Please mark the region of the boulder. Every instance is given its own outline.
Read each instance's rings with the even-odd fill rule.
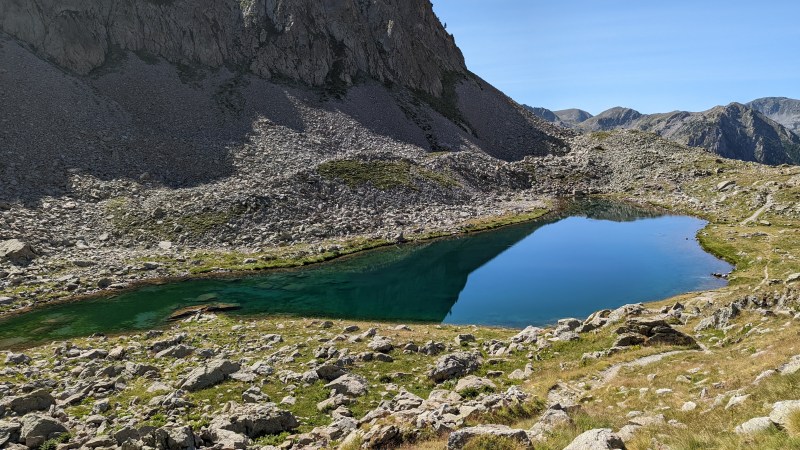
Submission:
[[[460,394],[471,391],[476,392],[495,391],[497,387],[492,381],[485,378],[478,377],[473,375],[469,375],[459,380],[454,390]]]
[[[257,405],[235,405],[227,414],[218,416],[212,420],[208,427],[211,433],[219,435],[220,430],[232,432],[253,439],[267,435],[280,433],[293,430],[300,425],[294,415],[287,411],[280,410],[273,402]],[[221,435],[228,435],[224,431]]]
[[[247,436],[229,430],[216,428],[215,429],[206,431],[202,436],[205,441],[213,443],[224,449],[239,450],[243,450],[247,449],[251,442]]]
[[[482,363],[482,359],[479,353],[475,352],[458,352],[450,354],[444,355],[438,359],[433,367],[427,372],[427,376],[435,382],[439,383],[449,379],[456,378],[472,373],[479,369]]]
[[[187,426],[179,427],[165,427],[154,430],[150,433],[141,439],[145,444],[158,450],[195,450],[196,446],[194,435],[191,428]]]
[[[549,432],[563,425],[568,425],[574,423],[565,410],[558,404],[552,406],[544,412],[538,421],[534,424],[529,433],[532,438],[537,440],[544,439]]]
[[[36,411],[45,411],[55,404],[55,400],[49,391],[42,389],[27,394],[11,397],[7,397],[0,401],[0,410],[10,411],[15,413],[20,416]]]
[[[17,239],[13,239],[0,242],[0,260],[6,260],[15,265],[21,265],[28,264],[36,258],[36,254],[30,245]]]
[[[45,441],[55,438],[68,431],[57,419],[49,416],[33,413],[25,416],[21,418],[20,439],[20,443],[22,443],[30,448],[35,448],[41,446]]]
[[[769,415],[769,419],[777,426],[785,430],[790,424],[792,415],[796,413],[800,413],[800,400],[789,400],[787,401],[781,401],[774,403],[773,408]]]
[[[179,344],[175,346],[170,347],[161,351],[156,354],[156,358],[161,358],[168,357],[177,359],[181,359],[186,357],[192,354],[196,350],[192,347],[187,346],[183,344]]]
[[[341,367],[334,365],[330,364],[326,364],[316,368],[316,373],[319,378],[329,382],[334,380],[346,374],[346,373]]]
[[[752,434],[761,432],[766,430],[770,428],[773,424],[769,417],[756,417],[745,422],[737,426],[734,430],[735,433],[740,434]]]
[[[538,336],[544,331],[540,328],[532,326],[529,326],[511,338],[512,343],[525,344],[536,343],[538,339]]]
[[[240,364],[227,360],[215,360],[209,362],[206,366],[200,367],[194,370],[190,373],[182,384],[180,388],[190,391],[198,391],[218,384],[230,377],[230,375],[240,370]]]
[[[625,450],[626,446],[620,437],[614,433],[611,429],[593,429],[583,433],[574,439],[564,450]]]
[[[618,346],[626,346],[625,343],[630,343],[627,345],[644,345],[646,346],[659,345],[692,346],[696,348],[697,344],[694,338],[671,327],[666,321],[658,319],[633,319],[627,321],[623,326],[616,330],[617,334],[621,335],[617,342]]]
[[[368,389],[368,385],[365,379],[357,375],[350,374],[346,374],[337,378],[324,386],[327,388],[332,389],[338,394],[339,394],[351,397],[357,397],[366,394]]]
[[[5,365],[15,365],[28,364],[32,361],[30,357],[22,353],[8,353],[5,360]]]
[[[21,425],[20,423],[16,422],[0,420],[0,448],[5,448],[6,444],[15,443],[19,441]]]
[[[532,444],[525,430],[515,429],[502,425],[479,425],[458,430],[450,434],[447,445],[447,450],[458,450],[462,449],[472,440],[478,437],[484,436],[488,436],[511,439],[519,443],[521,446],[531,448]]]
[[[368,345],[369,348],[376,352],[383,353],[387,353],[391,351],[394,347],[392,341],[386,337],[378,336],[373,339]]]

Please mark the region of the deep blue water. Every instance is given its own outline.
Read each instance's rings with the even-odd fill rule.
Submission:
[[[593,202],[574,207],[560,216],[462,237],[384,248],[301,269],[273,271],[235,279],[202,279],[145,287],[112,297],[47,307],[0,322],[0,347],[98,333],[112,333],[160,326],[175,309],[207,302],[236,303],[242,308],[230,314],[250,315],[261,314],[399,321],[437,322],[519,327],[548,324],[565,317],[582,318],[599,309],[616,307],[628,303],[658,300],[689,291],[712,289],[723,286],[725,281],[710,275],[730,271],[732,266],[702,251],[694,236],[706,223],[693,217],[665,216],[626,205]]]

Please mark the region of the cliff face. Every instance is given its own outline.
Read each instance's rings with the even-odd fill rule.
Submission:
[[[196,64],[214,68],[223,66],[244,68],[264,78],[289,79],[313,86],[349,83],[366,76],[387,83],[394,83],[436,95],[441,95],[443,74],[450,72],[466,73],[463,56],[434,13],[430,1],[385,0],[377,1],[353,0],[109,0],[6,0],[0,3],[0,30],[28,43],[37,54],[68,70],[85,75],[107,64],[115,51],[134,51],[161,57],[175,64]]]

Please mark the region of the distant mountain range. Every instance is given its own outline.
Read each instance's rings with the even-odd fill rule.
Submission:
[[[718,106],[703,112],[678,111],[658,114],[642,114],[630,108],[615,107],[594,116],[585,111],[577,109],[554,111],[539,107],[528,109],[538,116],[557,125],[586,132],[605,131],[617,129],[636,129],[655,133],[684,145],[700,147],[725,157],[773,165],[784,164],[800,164],[800,100],[777,97],[756,99],[746,104],[732,103],[726,106]]]

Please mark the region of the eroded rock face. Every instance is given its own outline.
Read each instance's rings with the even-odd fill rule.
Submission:
[[[11,0],[0,3],[0,29],[32,45],[39,54],[63,67],[80,74],[87,74],[113,59],[112,49],[145,52],[181,64],[197,64],[213,67],[227,65],[244,66],[260,76],[289,79],[315,86],[332,83],[350,84],[362,73],[380,81],[399,84],[438,95],[442,90],[442,76],[448,72],[467,73],[463,56],[434,13],[429,0],[392,0],[377,2],[338,0],[332,2],[269,0],[242,2],[235,0],[217,0],[154,2],[131,0],[100,2],[89,0],[71,1],[68,6],[57,0]]]

